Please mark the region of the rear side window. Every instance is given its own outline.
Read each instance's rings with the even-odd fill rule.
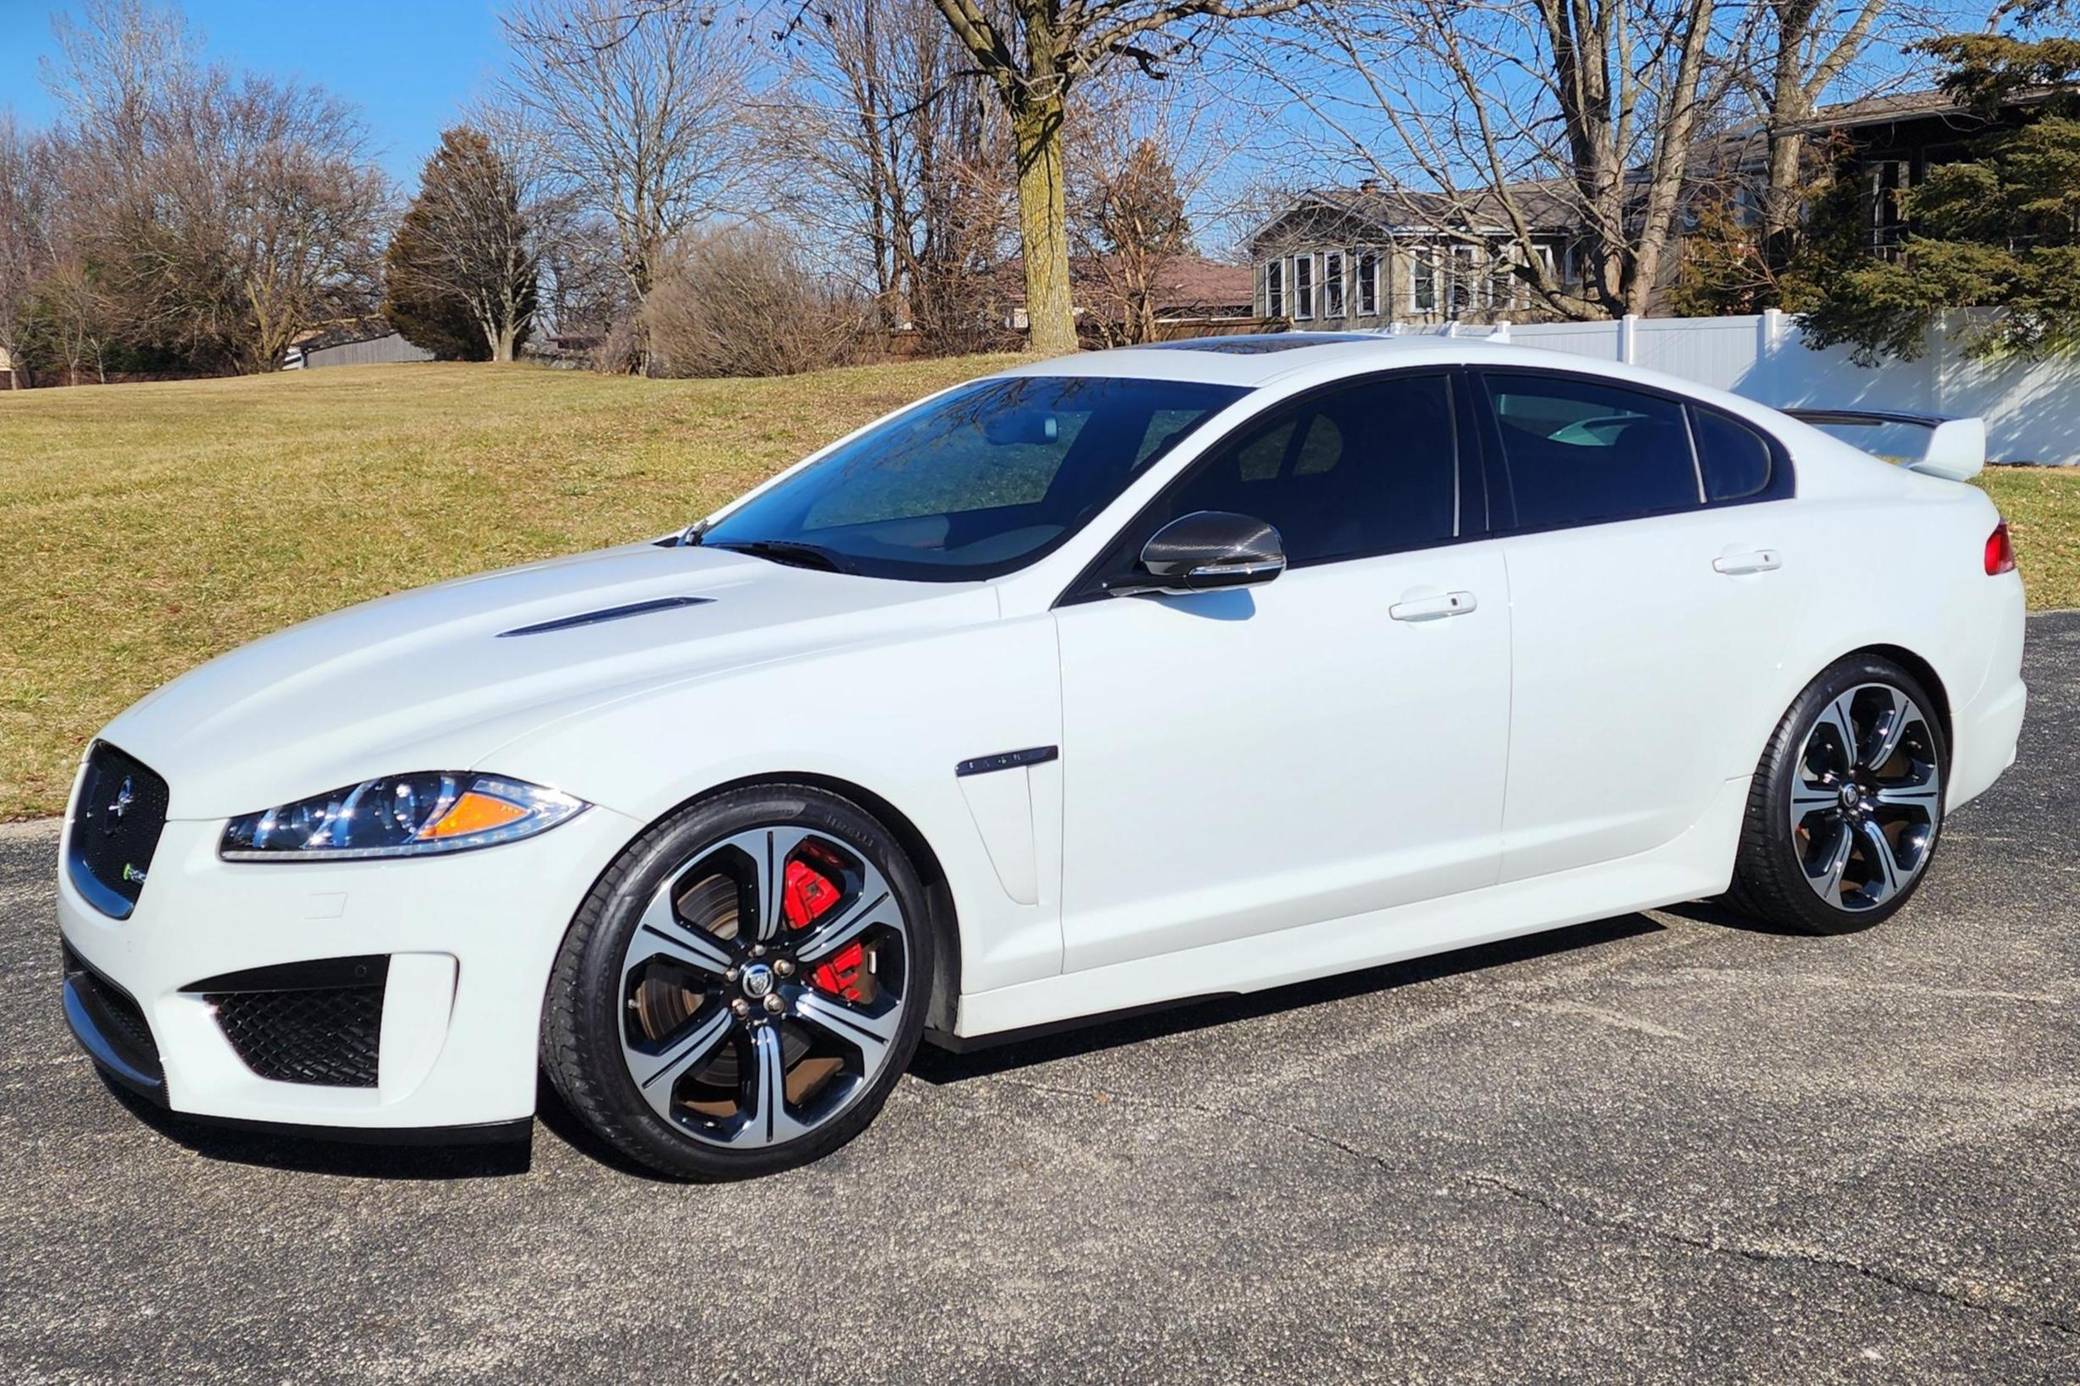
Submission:
[[[1289,562],[1297,566],[1420,547],[1449,540],[1457,531],[1457,442],[1450,379],[1442,374],[1387,376],[1326,390],[1244,427],[1160,499],[1124,537],[1120,551],[1108,557],[1104,571],[1130,570],[1145,538],[1173,518],[1203,510],[1232,511],[1266,521],[1280,530]]]
[[[1541,528],[1604,522],[1694,508],[1701,504],[1698,474],[1681,403],[1658,396],[1602,383],[1561,376],[1489,373],[1485,379],[1515,507],[1516,527]]]
[[[1767,440],[1755,430],[1729,416],[1706,409],[1692,407],[1691,418],[1700,471],[1708,500],[1716,503],[1756,497],[1772,488],[1772,450]]]

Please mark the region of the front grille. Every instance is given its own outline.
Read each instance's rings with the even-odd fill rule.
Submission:
[[[68,945],[63,950],[63,968],[65,976],[97,1030],[119,1059],[154,1081],[163,1081],[163,1071],[156,1044],[141,1008],[128,993],[90,968]]]
[[[231,1048],[257,1076],[278,1081],[340,1087],[375,1087],[378,1081],[380,1036],[388,957],[368,957],[259,970],[195,984],[190,990],[203,992]],[[290,978],[327,981],[334,984],[271,989],[255,986],[271,972]]]
[[[69,835],[67,870],[76,888],[100,911],[117,919],[130,916],[144,885],[166,817],[169,793],[165,780],[133,757],[106,742],[97,742],[91,749],[75,801]]]

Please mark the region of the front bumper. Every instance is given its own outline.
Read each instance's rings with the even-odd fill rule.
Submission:
[[[64,1005],[75,1035],[101,1068],[124,1085],[175,1112],[272,1127],[322,1127],[373,1135],[520,1122],[534,1113],[540,1008],[556,949],[585,892],[641,825],[596,806],[535,839],[450,856],[337,863],[225,863],[216,856],[222,821],[169,820],[133,914],[119,921],[96,909],[60,869],[57,912],[68,957]],[[346,1086],[262,1077],[235,1046],[200,980],[289,965],[362,958],[385,959],[371,1084]]]

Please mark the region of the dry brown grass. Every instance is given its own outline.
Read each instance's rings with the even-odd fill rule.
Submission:
[[[2032,610],[2080,609],[2080,468],[2001,467],[1982,472],[1981,482],[2006,517]]]

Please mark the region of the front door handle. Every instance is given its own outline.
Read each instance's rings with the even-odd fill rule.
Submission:
[[[1394,620],[1408,622],[1420,622],[1467,614],[1477,608],[1477,598],[1470,591],[1452,591],[1443,593],[1419,595],[1413,593],[1405,595],[1403,600],[1389,607],[1388,614]]]
[[[1729,551],[1714,559],[1712,566],[1717,573],[1728,575],[1742,575],[1778,570],[1782,565],[1781,552],[1771,547],[1745,551]]]

